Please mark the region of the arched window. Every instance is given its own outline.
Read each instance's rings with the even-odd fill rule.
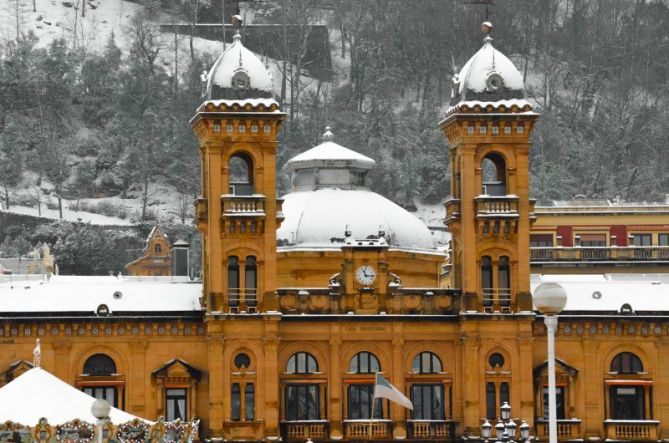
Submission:
[[[643,365],[639,357],[634,354],[630,352],[623,352],[616,355],[611,362],[610,371],[615,373],[622,374],[635,374],[643,372]]]
[[[432,379],[421,378],[419,374],[432,374],[441,373],[443,369],[441,361],[436,354],[429,352],[422,352],[414,357],[412,364],[412,373],[417,374],[410,386],[410,390],[411,400],[413,404],[412,418],[415,420],[444,420],[446,411],[446,402],[444,384],[436,382]],[[415,430],[412,426],[411,430],[412,434]]]
[[[510,282],[510,271],[509,258],[506,256],[500,256],[498,264],[498,293],[499,301],[500,305],[505,306],[509,306],[511,297]]]
[[[119,395],[117,387],[105,385],[101,386],[97,383],[87,386],[85,384],[89,379],[86,377],[105,377],[113,379],[113,376],[117,374],[117,368],[113,359],[107,355],[99,353],[91,356],[85,362],[83,366],[83,372],[85,379],[81,380],[84,385],[82,388],[83,392],[95,398],[107,400],[111,406],[119,406]]]
[[[609,399],[611,419],[618,420],[645,420],[652,419],[652,408],[647,408],[647,399],[652,397],[652,379],[639,379],[638,373],[644,375],[644,368],[641,359],[632,352],[623,352],[616,355],[611,361],[610,372],[615,374],[615,382],[611,381],[609,385]]]
[[[482,161],[481,167],[482,169],[482,193],[486,195],[497,196],[502,196],[507,194],[506,185],[506,167],[504,159],[500,154],[494,153],[489,153]]]
[[[154,247],[154,251],[157,253],[159,253],[163,250],[162,249],[160,244],[156,244]]]
[[[504,356],[498,352],[492,352],[488,357],[487,361],[486,376],[486,414],[488,419],[498,417],[500,412],[499,409],[504,403],[510,403],[510,375],[509,366]]]
[[[376,356],[372,353],[363,351],[356,354],[351,360],[349,366],[349,372],[354,373],[362,374],[363,373],[375,373],[380,371],[381,369],[379,362]]]
[[[318,372],[318,365],[316,359],[310,354],[306,352],[297,352],[290,357],[287,364],[286,372],[292,374],[312,374]]]
[[[228,259],[227,273],[228,279],[228,297],[229,305],[235,307],[239,305],[240,297],[240,288],[239,261],[237,256],[229,256]]]
[[[101,354],[96,354],[88,358],[84,364],[83,370],[84,374],[92,376],[111,376],[117,372],[115,363],[111,357],[100,353]]]
[[[414,373],[427,374],[431,374],[438,373],[442,372],[442,364],[440,360],[437,355],[431,352],[422,352],[416,356],[413,360],[412,365],[412,370]]]
[[[257,272],[256,257],[252,256],[247,256],[245,263],[245,299],[247,306],[256,306],[257,294]]]
[[[481,280],[483,299],[483,306],[492,306],[494,299],[494,295],[492,275],[492,261],[490,256],[483,256],[481,260]]]
[[[310,354],[306,352],[296,352],[289,358],[286,366],[284,398],[285,409],[283,418],[287,421],[319,420],[321,416],[320,414],[321,404],[321,395],[325,393],[325,385],[314,380],[305,381],[304,375],[313,374],[318,372],[318,364],[316,359]]]
[[[228,164],[229,182],[230,186],[229,193],[237,195],[250,195],[254,193],[253,182],[253,162],[248,155],[242,153],[238,153],[232,156],[231,156]]]

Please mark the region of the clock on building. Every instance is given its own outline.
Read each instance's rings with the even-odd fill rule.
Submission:
[[[375,281],[376,277],[376,272],[374,268],[369,265],[363,265],[358,267],[355,274],[356,280],[361,284],[367,286],[371,285]]]

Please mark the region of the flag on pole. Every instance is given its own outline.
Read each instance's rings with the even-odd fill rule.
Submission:
[[[385,398],[408,409],[413,410],[412,402],[401,392],[386,380],[383,376],[376,372],[376,378],[374,390],[374,398]]]

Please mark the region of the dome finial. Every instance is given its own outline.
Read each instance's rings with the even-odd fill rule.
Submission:
[[[326,126],[324,134],[322,136],[323,141],[332,141],[334,138],[334,136],[331,130],[331,128],[330,126]]]
[[[233,41],[236,42],[241,41],[241,36],[240,29],[242,25],[243,21],[242,17],[239,15],[233,15],[231,20],[235,30],[233,37]]]
[[[484,41],[485,43],[489,43],[493,40],[490,36],[491,30],[492,32],[493,27],[492,23],[489,21],[484,21],[481,25],[481,31],[485,34]]]

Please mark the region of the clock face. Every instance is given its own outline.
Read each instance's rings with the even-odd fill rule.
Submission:
[[[376,278],[376,271],[372,266],[368,265],[363,265],[358,267],[355,274],[356,279],[360,284],[368,286],[374,282]]]

